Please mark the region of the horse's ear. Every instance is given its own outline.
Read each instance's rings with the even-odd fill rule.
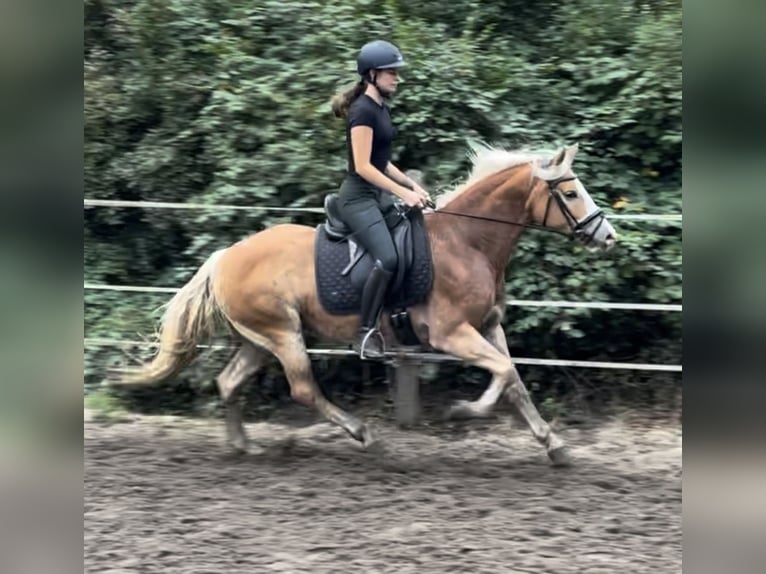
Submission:
[[[567,152],[567,148],[563,148],[553,157],[550,163],[551,166],[557,166],[561,165],[565,158]]]
[[[571,166],[573,162],[575,156],[579,148],[579,144],[575,143],[574,145],[567,147],[564,151],[564,156],[568,165]]]
[[[556,166],[560,166],[565,162],[570,166],[578,149],[578,144],[574,144],[574,145],[561,149],[554,157],[551,162],[551,165]]]

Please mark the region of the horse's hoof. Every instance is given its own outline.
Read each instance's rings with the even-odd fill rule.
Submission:
[[[240,438],[238,439],[229,440],[228,443],[231,450],[232,454],[237,455],[246,455],[252,452],[251,446],[248,440]]]
[[[473,402],[462,400],[457,400],[448,409],[445,416],[446,420],[462,420],[486,418],[490,417],[490,413],[482,410],[478,410]]]
[[[554,467],[568,467],[572,466],[573,462],[568,450],[565,446],[561,446],[554,449],[548,451],[548,455]]]
[[[362,431],[362,436],[361,441],[363,448],[367,451],[378,452],[381,450],[382,444],[379,439],[376,433],[369,427],[365,425]]]
[[[457,400],[447,410],[445,414],[445,420],[454,420],[469,419],[475,416],[470,402],[463,400]]]

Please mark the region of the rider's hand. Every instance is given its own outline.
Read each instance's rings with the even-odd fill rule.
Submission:
[[[426,199],[420,194],[414,191],[405,188],[406,193],[401,196],[406,205],[410,207],[417,208],[422,208],[426,206]]]
[[[421,186],[416,183],[413,182],[413,187],[412,189],[422,197],[426,202],[430,200],[430,196]]]

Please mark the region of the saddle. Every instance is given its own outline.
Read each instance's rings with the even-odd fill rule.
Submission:
[[[374,263],[371,254],[360,244],[355,241],[351,230],[340,217],[337,205],[338,194],[330,194],[324,199],[326,221],[318,226],[315,253],[315,263],[317,290],[320,302],[328,313],[338,315],[359,313],[361,305],[361,292]],[[398,267],[389,284],[383,304],[384,310],[390,313],[392,325],[400,341],[405,344],[417,344],[417,339],[412,332],[406,308],[421,302],[427,298],[433,283],[432,259],[423,214],[418,210],[410,210],[402,203],[394,203],[392,210],[385,214],[398,257]]]
[[[392,213],[386,213],[388,223],[390,216],[395,216],[393,224],[388,224],[396,252],[398,256],[398,265],[388,290],[396,291],[401,287],[406,273],[412,266],[414,259],[414,254],[411,222],[408,218],[409,212],[402,203],[395,202]],[[349,275],[354,267],[360,262],[367,252],[366,248],[360,244],[353,238],[351,229],[341,220],[337,204],[339,199],[337,194],[327,194],[323,205],[327,216],[325,231],[329,239],[336,241],[344,241],[348,244],[349,256],[349,263],[341,272],[342,277]]]

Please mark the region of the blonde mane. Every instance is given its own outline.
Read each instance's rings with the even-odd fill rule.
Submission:
[[[469,150],[467,154],[472,164],[471,170],[466,180],[452,188],[442,192],[436,198],[437,209],[446,205],[458,197],[466,190],[479,181],[489,176],[509,168],[524,164],[533,164],[532,175],[545,179],[553,179],[560,177],[570,169],[571,161],[565,161],[560,165],[544,168],[540,165],[541,160],[554,159],[556,151],[531,151],[517,150],[511,151],[477,142],[469,142]]]

